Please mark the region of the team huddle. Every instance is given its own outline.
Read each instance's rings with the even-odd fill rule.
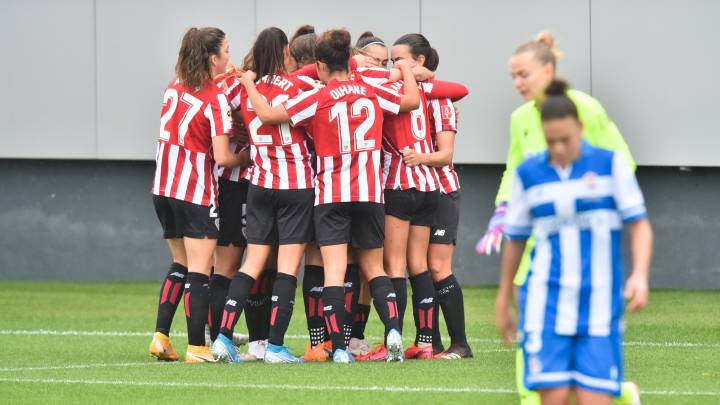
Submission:
[[[187,362],[238,362],[255,359],[271,363],[382,361],[394,362],[406,359],[460,359],[474,357],[467,340],[462,290],[451,269],[459,221],[460,185],[452,163],[458,116],[454,103],[469,94],[465,85],[435,79],[440,56],[422,34],[406,34],[389,46],[368,31],[352,45],[349,32],[338,28],[316,36],[312,27],[304,26],[289,40],[283,31],[275,27],[262,30],[240,66],[231,65],[227,37],[217,28],[191,28],[182,40],[174,78],[164,92],[152,194],[156,212],[174,259],[161,286],[155,335],[149,353],[167,362],[180,359],[169,341],[170,326],[183,291],[188,334]],[[581,262],[578,272],[592,272],[593,284],[568,282],[555,274],[558,245],[552,235],[560,233],[566,241],[567,227],[591,228],[596,241],[604,238],[594,226],[612,216],[613,232],[624,223],[646,223],[643,201],[630,164],[616,156],[631,155],[620,133],[592,140],[582,129],[588,115],[577,99],[592,98],[556,82],[552,41],[535,40],[517,49],[510,66],[519,92],[532,105],[525,115],[540,135],[534,144],[512,137],[508,164],[489,229],[478,245],[479,254],[498,251],[503,233],[509,238],[498,304],[504,311],[512,290],[506,280],[517,272],[521,313],[527,304],[526,283],[539,303],[531,313],[545,310],[548,289],[560,289],[560,297],[580,295],[564,304],[592,299],[592,305],[613,302],[612,312],[589,335],[613,337],[605,346],[619,347],[617,296],[622,286],[595,275],[604,261]],[[520,374],[519,388],[538,389],[544,401],[557,397],[559,388],[576,387],[618,396],[622,379],[622,355],[611,358],[612,376],[576,367],[570,359],[562,366],[557,353],[536,352],[540,320],[523,326],[534,342],[520,342],[531,368]],[[534,206],[538,187],[528,185],[563,182],[574,188],[573,176],[593,175],[600,174],[599,184],[610,193],[584,198],[582,192],[569,192],[579,198],[568,212],[569,201],[543,200],[545,205]],[[299,271],[304,262],[302,289],[309,341],[302,356],[293,355],[283,343],[293,311]],[[385,329],[383,342],[373,348],[365,340],[364,332],[372,304]],[[415,337],[413,345],[403,348],[404,315],[408,304],[407,279],[410,283]],[[239,353],[236,323],[244,311],[247,324],[248,353]],[[529,169],[521,163],[533,148],[536,153],[549,146],[548,156]],[[445,349],[437,326],[442,311],[451,341]],[[508,314],[498,309],[498,325],[504,335],[512,328]],[[581,330],[572,325],[569,330],[552,325],[560,336],[576,336]],[[562,166],[557,175],[536,176],[556,163]],[[545,255],[530,258],[535,239]],[[622,194],[611,194],[614,181],[623,185]],[[542,130],[569,119],[567,128]],[[545,382],[543,372],[556,377],[563,372],[563,378]],[[613,298],[596,299],[595,287]],[[546,225],[558,215],[566,225]],[[566,169],[584,161],[585,171]],[[568,225],[578,215],[587,222]],[[525,395],[524,404],[541,399]],[[548,203],[566,210],[548,211]],[[600,252],[615,252],[615,245]],[[643,279],[634,280],[640,290]]]

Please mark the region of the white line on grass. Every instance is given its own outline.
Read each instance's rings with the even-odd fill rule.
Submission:
[[[34,371],[53,370],[78,369],[101,368],[123,367],[150,366],[161,364],[165,364],[166,363],[154,362],[135,362],[131,363],[102,363],[82,364],[58,366],[42,366],[20,367],[0,368],[0,372]],[[166,364],[172,364],[171,362]]]
[[[120,385],[135,386],[166,387],[199,388],[231,388],[242,389],[275,390],[322,391],[362,391],[389,392],[434,393],[480,393],[503,394],[515,394],[515,389],[503,388],[461,387],[419,387],[397,386],[338,386],[316,385],[270,384],[246,384],[204,383],[160,381],[96,380],[72,379],[60,379],[48,378],[44,379],[32,378],[0,378],[0,382],[22,383],[59,384],[94,385]],[[710,391],[686,391],[664,390],[644,390],[641,395],[656,396],[705,396],[720,397],[720,392]]]
[[[71,336],[75,337],[82,336],[123,337],[151,337],[153,333],[149,332],[113,331],[91,331],[69,330],[56,330],[37,329],[33,330],[0,330],[0,335],[31,335],[54,336]],[[656,342],[648,341],[625,341],[624,346],[657,347],[680,348],[720,348],[720,343],[701,343],[677,341]],[[499,344],[502,342],[498,339],[478,338],[468,338],[468,342],[473,343],[486,343]],[[286,335],[285,338],[292,340],[304,340],[308,339],[308,335]],[[382,337],[374,336],[368,336],[367,339],[373,341],[380,341]],[[172,332],[170,336],[186,336],[184,333]]]

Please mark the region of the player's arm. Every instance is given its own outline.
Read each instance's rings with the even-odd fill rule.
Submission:
[[[245,158],[243,155],[232,152],[230,145],[230,137],[227,135],[218,135],[212,137],[213,158],[217,164],[226,168],[233,168],[242,164]]]
[[[262,122],[264,124],[276,125],[290,121],[290,117],[285,108],[282,104],[272,107],[259,92],[255,84],[256,75],[253,71],[248,71],[241,77],[241,82],[245,89],[255,112]]]
[[[414,110],[418,108],[420,99],[418,85],[409,66],[406,61],[399,60],[396,65],[402,73],[404,92],[401,96],[400,101],[400,111],[405,112]]]
[[[622,153],[616,152],[613,156],[612,176],[613,180],[613,196],[617,207],[624,222],[629,229],[632,258],[632,271],[626,283],[625,296],[629,299],[628,310],[634,312],[643,309],[647,304],[649,293],[649,269],[652,255],[653,233],[648,219],[643,196],[632,168]]]
[[[436,99],[449,98],[454,102],[459,101],[469,94],[468,88],[462,84],[448,81],[436,80],[431,80],[424,84],[423,88],[428,99]]]
[[[508,208],[506,229],[505,234],[507,240],[503,256],[498,293],[496,299],[496,326],[505,344],[512,344],[515,334],[516,326],[512,307],[513,301],[513,280],[518,269],[525,247],[526,241],[531,234],[532,228],[530,211],[522,182],[518,175],[513,185],[511,202]]]

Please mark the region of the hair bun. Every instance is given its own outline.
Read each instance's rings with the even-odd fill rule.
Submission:
[[[559,79],[555,79],[546,87],[545,92],[546,96],[562,96],[566,95],[566,93],[569,87],[568,83],[566,81]]]
[[[542,31],[535,37],[535,42],[542,44],[548,47],[554,55],[556,60],[563,58],[563,53],[556,48],[556,40],[553,34],[548,31]]]
[[[330,38],[334,45],[339,48],[346,48],[350,46],[351,38],[349,32],[345,30],[333,30],[330,34]]]
[[[314,26],[310,25],[304,25],[300,27],[299,27],[295,33],[295,37],[308,34],[312,34],[316,32]]]
[[[369,38],[376,36],[370,31],[364,31],[358,38],[358,39]]]

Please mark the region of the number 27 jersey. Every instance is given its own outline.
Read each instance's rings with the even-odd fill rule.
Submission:
[[[345,81],[331,81],[326,87],[304,93],[286,103],[286,108],[294,126],[306,126],[312,135],[316,154],[316,198],[315,205],[346,202],[383,202],[382,171],[381,160],[383,113],[399,114],[400,105],[400,95],[392,90],[368,84],[358,78]]]

